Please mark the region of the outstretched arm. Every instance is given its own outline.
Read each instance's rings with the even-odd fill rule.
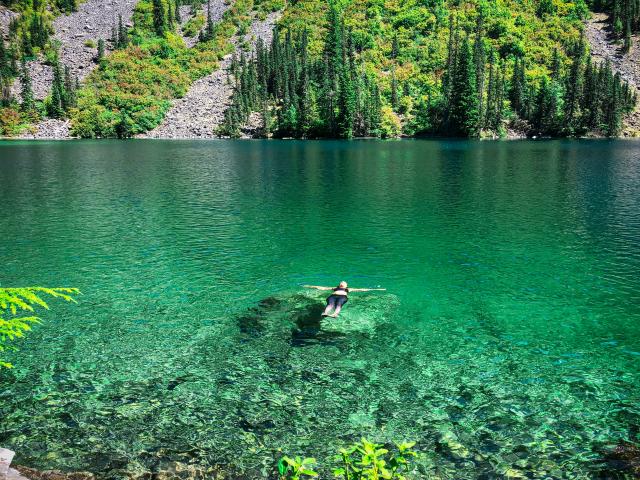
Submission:
[[[303,285],[304,288],[311,288],[321,290],[333,290],[333,287],[316,286],[312,285]]]
[[[352,292],[358,292],[377,291],[386,291],[386,288],[349,288],[349,291]]]

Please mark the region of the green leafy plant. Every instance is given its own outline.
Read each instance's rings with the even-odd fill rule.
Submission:
[[[315,458],[304,458],[297,456],[293,458],[285,456],[278,461],[278,469],[281,480],[298,480],[307,477],[314,477],[318,476],[317,472],[311,470],[311,466],[315,464],[316,462]]]
[[[16,350],[7,343],[22,337],[31,329],[32,325],[40,323],[40,318],[32,315],[22,317],[19,312],[34,312],[36,307],[41,307],[48,310],[50,306],[41,298],[46,295],[75,303],[73,296],[80,293],[78,289],[69,288],[24,287],[26,288],[0,288],[0,353],[10,349]],[[12,364],[0,359],[0,367],[12,368]]]
[[[334,470],[334,475],[345,480],[369,480],[392,479],[402,480],[408,478],[404,475],[409,471],[411,458],[418,455],[413,449],[415,442],[407,442],[396,444],[396,450],[391,452],[381,444],[375,444],[362,437],[360,442],[341,449],[337,459],[342,465]]]
[[[397,443],[391,451],[383,445],[374,443],[363,438],[358,442],[340,449],[335,459],[339,466],[333,470],[334,476],[344,480],[378,480],[387,479],[406,480],[410,469],[410,461],[417,456],[417,452],[413,449],[415,442]],[[315,471],[310,470],[310,466],[316,463],[314,458],[289,457],[283,456],[278,463],[278,468],[281,480],[296,480],[306,477],[314,477],[318,475]]]

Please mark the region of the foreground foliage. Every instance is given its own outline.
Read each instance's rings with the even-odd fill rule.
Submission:
[[[415,442],[396,443],[394,451],[390,451],[382,445],[373,443],[364,438],[360,441],[339,450],[339,454],[335,459],[339,466],[333,470],[334,477],[346,480],[370,480],[393,479],[402,480],[407,479],[406,475],[410,470],[410,460],[418,455],[413,449]],[[313,458],[290,457],[284,456],[278,463],[278,469],[281,480],[298,480],[307,477],[315,477],[319,474],[311,468],[317,461]]]
[[[23,337],[31,328],[35,324],[40,322],[39,317],[31,315],[27,316],[20,316],[20,312],[34,312],[37,306],[48,310],[49,306],[42,297],[49,296],[62,299],[68,302],[75,302],[73,296],[80,293],[78,289],[72,288],[59,288],[27,287],[25,288],[0,288],[0,353],[12,348],[8,343]],[[12,365],[0,358],[0,367],[12,367]]]

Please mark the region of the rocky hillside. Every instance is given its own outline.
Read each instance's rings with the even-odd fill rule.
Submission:
[[[157,128],[137,136],[141,138],[216,138],[215,128],[222,123],[224,112],[229,105],[232,92],[232,87],[228,80],[228,70],[233,54],[227,54],[221,62],[219,68],[209,75],[195,81],[185,96],[175,101],[162,122]],[[280,15],[279,12],[272,12],[262,21],[254,15],[248,33],[241,38],[235,37],[232,41],[238,52],[238,46],[245,43],[253,46],[259,37],[267,43],[271,41],[273,27]]]
[[[603,13],[594,13],[585,24],[585,35],[589,41],[592,58],[598,62],[604,62],[609,61],[614,71],[620,74],[634,89],[640,93],[640,35],[632,35],[631,48],[625,54],[623,44],[614,38],[610,29],[609,15]],[[622,135],[631,137],[640,137],[640,112],[637,105],[635,110],[625,117]]]
[[[627,54],[611,38],[606,17],[590,13],[582,2],[537,0],[525,5],[513,0],[501,4],[388,0],[373,5],[367,0],[298,0],[279,13],[281,0],[83,0],[66,13],[56,10],[57,0],[46,0],[37,7],[28,0],[0,0],[3,5],[20,5],[26,19],[10,39],[4,60],[3,85],[12,84],[13,100],[5,95],[0,111],[0,133],[29,138],[109,137],[168,138],[212,138],[218,131],[230,136],[247,135],[247,124],[255,134],[308,138],[312,137],[391,136],[410,135],[505,136],[518,125],[524,134],[540,136],[635,135],[640,128],[640,115],[631,108],[633,94],[640,85],[639,50],[634,45]],[[265,41],[261,58],[242,66],[246,82],[232,87],[228,71],[233,53],[250,52],[258,38]],[[26,83],[18,65],[25,38],[33,44],[36,58],[27,63],[33,102],[20,99]],[[67,79],[54,81],[52,62],[57,44],[60,67],[69,67],[69,77],[81,80],[79,90]],[[45,18],[51,25],[49,40],[39,38],[31,19]],[[110,40],[121,16],[123,25],[117,36],[125,42],[106,41],[104,56],[98,61],[97,41]],[[281,25],[281,41],[272,52],[269,46],[276,21]],[[2,6],[0,19],[5,31],[16,14]],[[586,61],[588,51],[603,65],[612,65],[593,72]],[[585,84],[601,94],[593,101]],[[583,24],[590,49],[581,39]],[[630,86],[613,77],[616,71]],[[624,115],[627,127],[619,128]]]
[[[52,39],[60,43],[59,55],[61,63],[70,68],[72,74],[82,80],[96,67],[97,43],[99,39],[107,41],[111,36],[112,30],[118,23],[120,14],[125,25],[131,26],[131,19],[137,0],[86,0],[78,6],[78,12],[59,15],[53,22],[54,33]],[[53,79],[53,72],[52,68],[41,55],[38,59],[29,62],[28,67],[31,76],[34,95],[36,99],[44,99],[50,92]],[[18,81],[14,85],[14,94],[19,95],[20,87]],[[106,41],[106,48],[107,54],[111,49],[111,44]]]

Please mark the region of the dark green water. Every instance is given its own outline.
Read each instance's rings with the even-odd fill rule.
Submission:
[[[75,307],[54,302],[45,319],[10,358],[17,368],[0,373],[0,445],[17,450],[16,462],[34,467],[92,471],[107,479],[177,468],[185,476],[221,469],[250,478],[267,478],[281,451],[326,459],[339,446],[362,435],[381,441],[414,439],[423,453],[417,478],[592,478],[602,469],[601,453],[621,439],[634,439],[640,425],[640,143],[620,141],[548,142],[327,142],[221,141],[209,142],[106,142],[0,143],[0,285],[78,286],[84,293]],[[319,324],[317,312],[323,296],[302,293],[301,283],[334,285],[343,278],[355,287],[385,286],[389,294],[353,294],[341,319]]]

